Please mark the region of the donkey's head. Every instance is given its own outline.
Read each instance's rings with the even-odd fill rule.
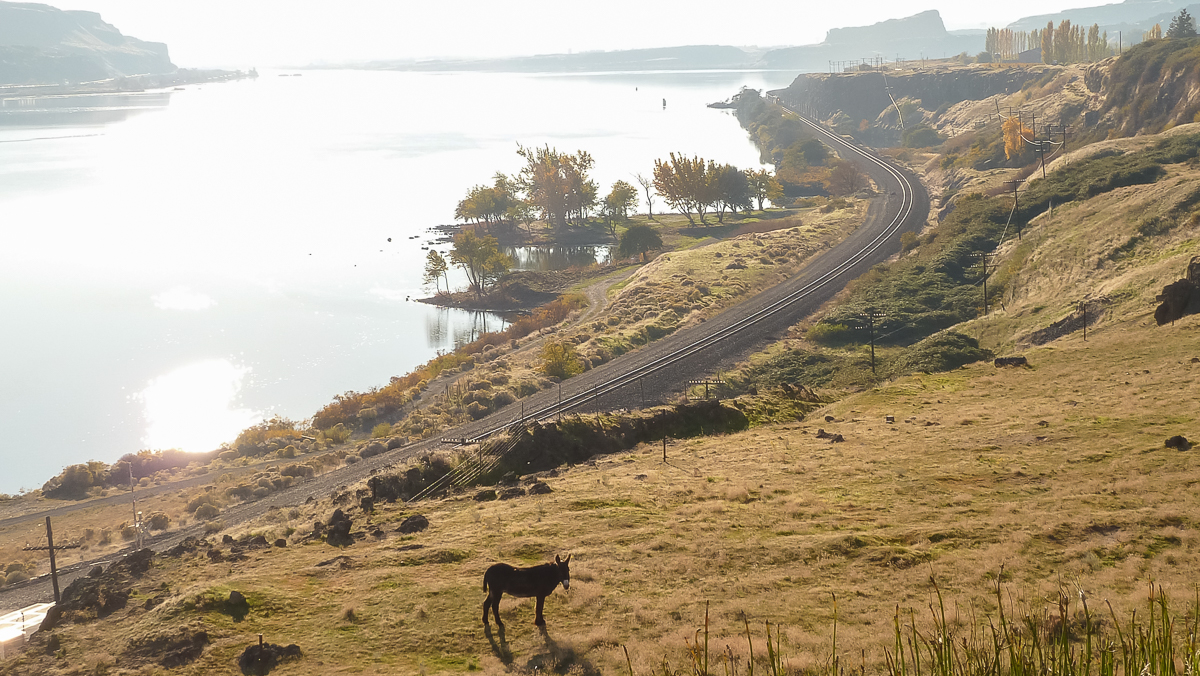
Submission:
[[[567,558],[563,561],[557,554],[555,558],[555,564],[564,590],[568,590],[570,585],[570,579],[569,562],[571,558],[571,554],[568,554]]]

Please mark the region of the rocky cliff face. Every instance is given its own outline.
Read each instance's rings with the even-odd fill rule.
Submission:
[[[965,68],[943,68],[887,73],[875,71],[850,74],[801,74],[788,88],[772,92],[786,102],[804,109],[822,119],[829,119],[842,112],[855,121],[862,120],[875,121],[893,105],[888,89],[897,102],[911,100],[925,110],[933,111],[969,100],[981,100],[997,94],[1010,94],[1019,91],[1026,83],[1043,75],[1042,68],[1021,68],[995,69]]]
[[[759,65],[768,68],[825,71],[829,69],[829,61],[851,60],[883,54],[888,60],[897,57],[908,60],[918,59],[922,56],[935,58],[967,52],[973,55],[984,48],[984,35],[952,34],[946,30],[939,13],[934,9],[909,17],[885,21],[867,26],[833,29],[828,32],[825,41],[819,44],[770,50],[762,58]]]
[[[99,14],[81,11],[63,11],[43,4],[0,2],[0,84],[28,84],[78,82],[131,75],[168,73],[175,70],[165,44],[148,42],[122,35],[118,29],[102,20]]]

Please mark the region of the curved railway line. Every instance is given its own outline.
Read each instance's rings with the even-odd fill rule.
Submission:
[[[871,204],[865,222],[847,238],[815,258],[791,278],[727,310],[706,322],[690,327],[562,383],[558,389],[535,394],[485,418],[451,430],[442,437],[427,440],[324,474],[262,499],[225,509],[221,518],[228,527],[257,517],[272,509],[299,505],[310,498],[320,499],[409,458],[416,457],[439,446],[444,438],[483,440],[520,425],[543,420],[566,411],[602,410],[637,407],[644,402],[662,401],[680,391],[685,380],[711,374],[746,357],[828,301],[851,280],[893,255],[899,248],[900,234],[906,231],[918,232],[924,227],[929,211],[928,197],[922,185],[909,171],[892,165],[868,149],[858,146],[784,106],[774,95],[768,97],[809,126],[828,145],[846,159],[856,159],[878,188],[878,196]],[[51,598],[48,575],[0,590],[0,610],[24,606]],[[147,545],[161,551],[174,546],[187,537],[203,536],[203,523],[151,538]],[[88,561],[59,570],[62,587],[100,561]],[[485,461],[495,462],[494,456],[482,459],[475,471],[486,469]],[[121,556],[120,552],[107,556],[106,561]]]

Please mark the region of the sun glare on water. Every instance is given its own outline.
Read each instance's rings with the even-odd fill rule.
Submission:
[[[147,428],[143,441],[146,448],[154,450],[175,448],[191,452],[205,452],[217,449],[222,443],[232,441],[240,431],[263,420],[261,413],[235,406],[236,399],[250,368],[237,366],[224,359],[214,359],[188,365],[154,379],[137,396],[144,406]]]

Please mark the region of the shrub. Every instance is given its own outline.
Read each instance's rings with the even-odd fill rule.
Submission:
[[[392,433],[392,426],[387,423],[381,423],[372,428],[372,438],[382,438],[390,436]]]
[[[148,527],[152,530],[166,530],[169,526],[170,520],[167,514],[160,512],[153,512],[148,519]]]
[[[342,444],[350,438],[352,431],[342,423],[338,423],[334,426],[322,431],[323,436],[335,444]]]
[[[485,406],[478,402],[472,402],[466,406],[466,413],[473,419],[479,419],[487,415],[489,411],[488,407]]]
[[[855,338],[854,331],[844,324],[820,322],[810,328],[806,335],[807,340],[817,344],[829,346],[844,345],[854,342]]]
[[[349,455],[344,459],[345,465],[351,465],[355,464],[361,460],[361,457],[357,455]]]
[[[312,466],[305,464],[294,464],[284,467],[280,472],[283,477],[299,477],[306,478],[314,476],[315,472],[314,468]]]
[[[548,342],[544,347],[540,356],[541,362],[536,370],[547,376],[562,378],[568,378],[583,372],[583,368],[573,345],[566,342]]]
[[[207,521],[219,515],[220,511],[216,506],[210,503],[206,503],[199,506],[194,513],[194,518]]]
[[[287,459],[294,459],[297,455],[297,450],[294,445],[289,445],[284,448],[279,450],[277,454],[279,457]]]
[[[17,570],[7,574],[4,579],[5,585],[10,585],[25,581],[29,579],[29,574],[23,570]]]
[[[498,408],[514,403],[516,400],[516,396],[510,391],[504,390],[495,394],[492,400],[494,406]]]

